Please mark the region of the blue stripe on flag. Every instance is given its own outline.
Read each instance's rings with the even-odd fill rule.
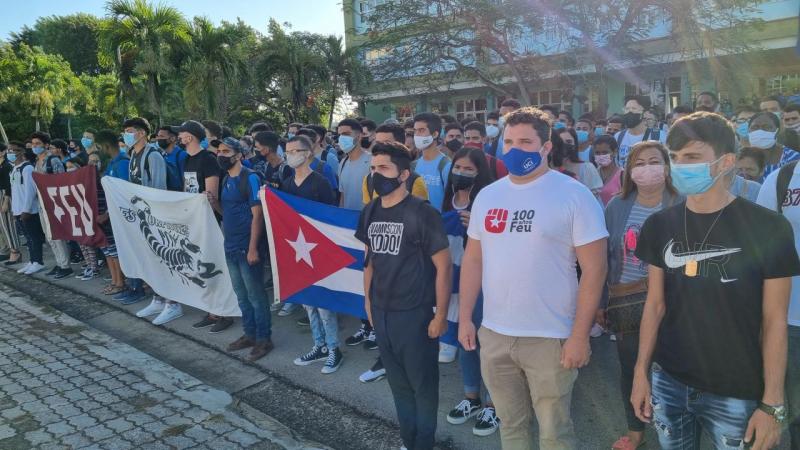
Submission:
[[[293,209],[302,215],[310,217],[333,226],[351,229],[354,234],[358,225],[359,211],[349,210],[304,199],[287,193],[272,189],[272,191]]]
[[[327,309],[365,319],[367,318],[364,306],[364,296],[341,291],[336,291],[315,285],[312,285],[298,292],[287,299],[286,302],[302,304]]]
[[[347,267],[351,269],[362,271],[364,268],[364,258],[365,252],[362,250],[358,250],[350,248],[340,246],[341,249],[351,255],[354,259],[356,260]]]

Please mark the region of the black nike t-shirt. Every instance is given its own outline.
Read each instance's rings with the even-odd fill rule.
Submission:
[[[659,329],[654,359],[667,373],[691,387],[722,396],[753,400],[761,400],[764,387],[761,343],[763,287],[764,280],[800,275],[800,267],[791,226],[781,215],[741,198],[736,198],[721,213],[697,214],[687,210],[685,202],[651,215],[643,225],[635,254],[641,260],[665,270],[665,313]],[[697,263],[696,276],[686,275],[686,265],[690,260]]]
[[[384,208],[378,198],[362,209],[355,237],[370,247],[366,262],[374,269],[369,292],[372,305],[386,311],[403,311],[423,306],[430,307],[436,306],[435,282],[436,270],[431,258],[434,254],[449,247],[449,243],[440,214],[426,201],[408,195],[403,201],[389,208]]]

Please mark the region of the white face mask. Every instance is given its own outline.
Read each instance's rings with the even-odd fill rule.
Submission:
[[[499,127],[496,125],[487,125],[486,127],[486,131],[487,137],[492,138],[496,138],[499,134]]]
[[[756,130],[748,133],[748,139],[751,146],[761,149],[769,149],[775,146],[776,142],[776,137],[777,131],[773,132],[762,130]]]
[[[793,130],[799,133],[800,133],[800,122],[797,122],[797,123],[790,125],[786,125],[786,128],[789,129]]]
[[[306,152],[287,154],[287,164],[293,168],[297,168],[301,166],[306,162],[307,156]]]
[[[433,136],[419,136],[415,135],[414,138],[415,147],[420,150],[426,149],[432,144],[434,140]]]

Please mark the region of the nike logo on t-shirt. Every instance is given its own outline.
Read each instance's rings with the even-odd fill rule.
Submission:
[[[740,252],[742,248],[735,248],[719,250],[706,250],[694,252],[686,252],[677,254],[673,252],[674,240],[670,240],[667,245],[664,255],[664,262],[667,267],[673,269],[685,266],[688,261],[692,260],[696,262]]]

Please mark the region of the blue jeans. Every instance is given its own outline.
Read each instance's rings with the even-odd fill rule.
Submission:
[[[706,431],[716,449],[744,448],[744,438],[748,422],[757,405],[757,401],[725,397],[698,390],[682,383],[665,372],[658,364],[654,363],[652,367],[652,391],[653,423],[658,433],[660,446],[665,450],[691,450],[700,448],[701,429]]]
[[[480,345],[477,339],[476,333],[476,350],[467,352],[459,342],[459,361],[464,387],[465,394],[479,394],[482,382],[480,363]],[[482,293],[480,293],[473,311],[472,321],[476,329],[479,329],[482,323],[483,309],[483,302]],[[490,397],[487,391],[487,402],[490,402]]]
[[[263,254],[260,262],[254,265],[250,265],[247,260],[247,251],[241,250],[225,253],[226,261],[230,276],[233,289],[242,313],[242,323],[245,336],[260,342],[271,339],[271,315],[267,309],[267,301],[264,291],[263,275],[264,271]]]
[[[339,347],[338,338],[338,323],[336,313],[325,309],[304,305],[309,318],[311,331],[315,346],[326,346],[331,350]]]

